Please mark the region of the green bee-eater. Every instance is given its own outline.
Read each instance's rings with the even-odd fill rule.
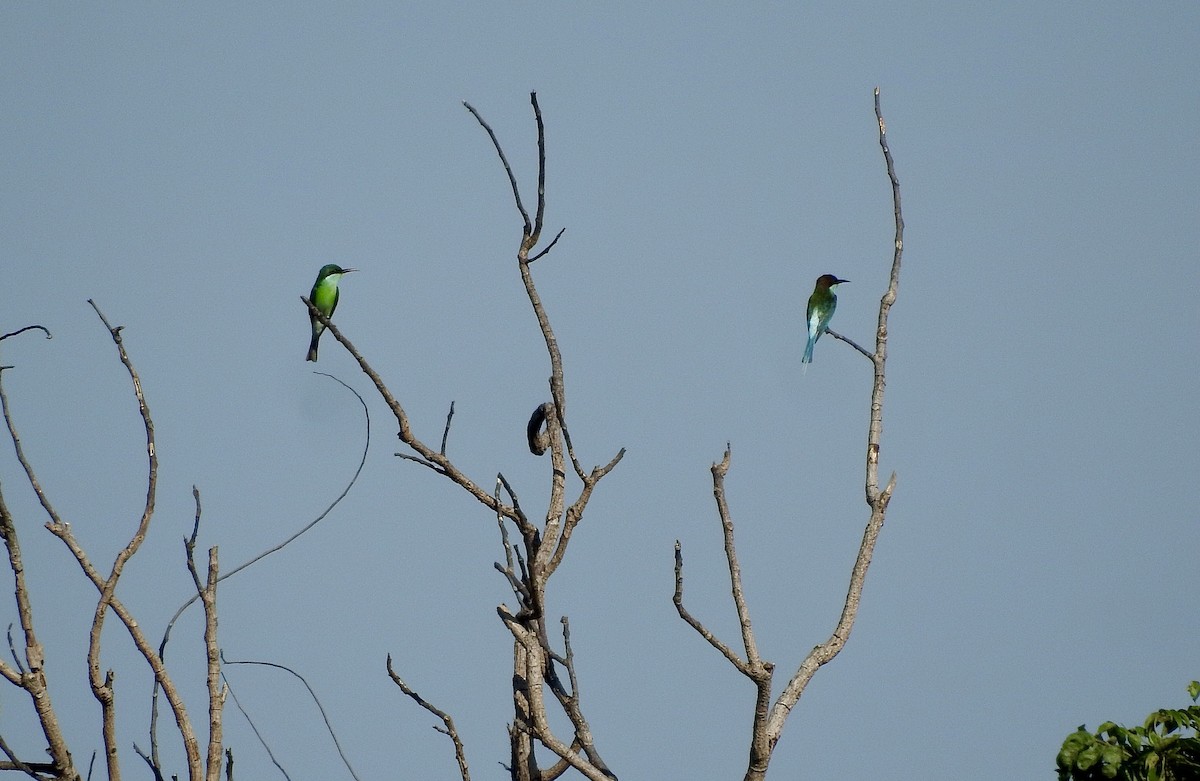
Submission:
[[[831,274],[824,274],[818,278],[813,292],[808,301],[806,316],[808,332],[808,338],[806,348],[802,358],[802,363],[807,364],[812,362],[813,350],[816,342],[827,329],[837,304],[837,298],[833,288],[848,281]]]
[[[357,270],[350,268],[343,268],[335,264],[328,264],[321,268],[308,299],[327,318],[331,318],[336,308],[339,298],[338,284],[342,275]],[[318,347],[319,339],[326,327],[317,318],[310,313],[312,336],[306,360],[315,362],[318,358]]]

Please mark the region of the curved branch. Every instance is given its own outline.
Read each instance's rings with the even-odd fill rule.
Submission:
[[[295,677],[303,684],[319,711],[343,763],[352,776],[357,781],[361,781],[350,763],[348,758],[344,752],[325,710],[314,690],[304,677],[287,666],[271,662],[251,660],[233,661],[222,659],[226,666],[243,665],[255,665],[268,667],[284,671]]]
[[[284,777],[285,781],[291,781],[291,777],[283,766],[249,714],[242,705],[236,695],[234,688],[230,685],[227,677],[222,673],[222,678],[229,694],[238,710],[246,720],[258,741],[266,752],[271,761]]]
[[[53,337],[50,331],[43,326],[39,325],[30,325],[21,328],[15,331],[0,335],[0,341],[10,338],[30,330],[41,330],[45,335],[45,339],[52,339]]]
[[[333,380],[351,392],[357,399],[363,411],[365,427],[364,446],[359,463],[354,473],[340,494],[319,514],[307,524],[284,540],[272,547],[263,551],[219,576],[215,582],[221,582],[237,574],[287,546],[327,517],[338,504],[345,498],[356,483],[364,467],[370,445],[371,431],[369,408],[361,395],[354,388],[335,376],[322,372],[313,373]],[[158,656],[165,659],[165,650],[175,625],[188,608],[204,597],[200,589],[180,606],[168,621],[158,648]],[[151,753],[147,763],[157,768],[159,760],[157,737],[158,698],[159,686],[157,680],[152,694],[150,734]],[[195,519],[190,545],[194,545],[201,517],[200,493],[197,487],[193,486],[193,494],[195,505]],[[185,540],[190,560],[189,542]]]
[[[516,205],[524,223],[524,231],[527,236],[533,232],[533,227],[528,214],[523,205],[515,176],[502,148],[492,128],[469,102],[463,101],[463,105],[476,119],[488,134],[503,165],[507,174]],[[539,225],[541,214],[539,209]]]
[[[360,462],[352,476],[340,494],[318,515],[307,524],[281,542],[233,568],[219,577],[218,582],[223,581],[241,572],[266,557],[279,551],[310,530],[327,517],[338,504],[346,497],[361,475],[369,451],[371,435],[370,414],[364,399],[354,388],[335,376],[321,372],[313,373],[327,377],[340,384],[356,396],[363,410],[365,426],[364,446]],[[194,594],[184,604],[180,606],[169,621],[159,648],[159,653],[163,655],[173,627],[188,607],[200,599],[200,594]],[[200,512],[199,493],[194,486],[193,491],[196,503],[196,521],[198,525]]]
[[[544,429],[548,414],[552,407],[551,403],[545,403],[538,406],[532,414],[527,424],[527,445],[532,455],[539,456],[543,455],[548,448],[550,443],[549,431]]]
[[[93,694],[101,706],[109,774],[109,778],[119,778],[118,753],[115,743],[115,717],[111,670],[102,678],[100,670],[100,647],[102,628],[118,581],[125,565],[143,544],[155,507],[158,463],[155,444],[154,424],[144,395],[139,377],[125,349],[121,332],[123,326],[113,327],[92,298],[87,300],[108,330],[118,350],[118,354],[132,381],[146,436],[146,448],[148,456],[148,474],[145,504],[139,524],[131,540],[118,554],[109,575],[100,590],[100,596],[95,609],[89,640],[88,660],[89,680]],[[198,780],[198,768],[190,768],[192,776]]]

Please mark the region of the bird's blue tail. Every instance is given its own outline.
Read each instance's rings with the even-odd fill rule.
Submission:
[[[802,363],[807,364],[811,363],[813,358],[813,351],[816,340],[810,337],[807,342],[806,348],[802,358]]]

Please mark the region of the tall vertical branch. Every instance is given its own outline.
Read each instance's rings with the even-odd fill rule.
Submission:
[[[885,161],[886,170],[892,190],[895,228],[893,261],[889,278],[889,285],[880,302],[876,333],[876,350],[873,358],[874,368],[874,378],[871,401],[871,414],[868,436],[866,492],[867,502],[874,508],[881,498],[878,488],[878,465],[882,427],[882,414],[885,383],[885,367],[887,354],[888,320],[890,309],[896,298],[902,259],[904,224],[902,213],[900,187],[886,134],[886,124],[881,112],[879,87],[874,89],[874,108],[879,130],[879,142]],[[894,474],[888,484],[894,483]]]
[[[184,541],[187,567],[203,609],[205,620],[204,636],[206,653],[206,678],[209,702],[209,737],[207,751],[206,781],[219,781],[222,758],[223,726],[223,690],[221,684],[221,658],[217,632],[218,627],[216,591],[218,581],[218,550],[216,546],[210,548],[206,580],[202,583],[195,560],[195,547],[199,529],[199,493],[193,486],[193,492],[197,505],[197,511],[191,536]]]
[[[763,781],[770,759],[788,716],[799,700],[806,686],[818,669],[836,657],[848,640],[858,612],[866,576],[896,482],[895,472],[881,491],[878,487],[878,465],[883,416],[888,316],[897,293],[903,246],[903,223],[899,184],[886,135],[886,125],[881,112],[878,87],[874,92],[874,107],[879,130],[879,140],[893,194],[895,230],[894,251],[888,287],[881,300],[877,324],[875,353],[871,353],[844,337],[836,335],[872,360],[874,373],[870,404],[865,482],[865,493],[870,512],[858,553],[852,569],[847,593],[837,625],[829,638],[812,649],[800,664],[773,705],[769,702],[773,664],[762,660],[755,666],[757,656],[748,612],[740,586],[740,571],[733,543],[733,528],[723,490],[723,480],[729,464],[728,448],[722,463],[713,465],[714,493],[725,535],[726,555],[731,575],[731,588],[748,658],[744,661],[683,607],[682,554],[678,541],[675,550],[675,603],[680,616],[757,686],[746,781]]]
[[[94,694],[101,703],[103,719],[106,699],[112,701],[112,675],[101,678],[99,672],[100,635],[107,610],[111,608],[125,627],[136,647],[151,669],[171,708],[184,745],[190,781],[200,781],[203,771],[197,739],[180,693],[169,676],[160,656],[156,653],[138,622],[115,595],[116,584],[126,563],[137,551],[144,540],[154,509],[157,475],[157,461],[153,422],[143,394],[140,380],[121,339],[121,327],[113,327],[94,302],[89,301],[117,346],[119,356],[131,378],[146,434],[148,460],[147,495],[139,525],[129,543],[119,552],[109,576],[105,577],[93,564],[67,524],[53,508],[23,453],[17,453],[31,484],[50,520],[45,527],[66,545],[87,577],[100,593],[90,635],[88,657],[89,679]],[[106,731],[106,751],[109,756],[110,778],[119,778],[119,766],[116,762],[115,743],[110,744]]]
[[[158,463],[155,447],[154,426],[138,375],[125,350],[121,333],[122,327],[113,327],[92,299],[87,300],[108,330],[117,348],[120,359],[130,376],[145,431],[148,468],[146,499],[139,525],[130,541],[118,554],[108,577],[101,588],[93,619],[89,642],[88,658],[89,680],[93,694],[101,705],[106,758],[108,763],[109,778],[113,781],[119,779],[120,773],[115,735],[114,691],[112,687],[113,675],[111,670],[102,677],[100,670],[100,651],[102,628],[119,578],[127,561],[137,552],[143,542],[154,511],[156,491]]]
[[[524,228],[516,259],[523,284],[541,332],[550,363],[550,403],[541,406],[527,432],[532,453],[539,454],[549,448],[551,456],[551,490],[543,527],[531,534],[528,529],[522,529],[528,567],[520,576],[521,585],[513,590],[523,597],[521,610],[514,616],[502,605],[499,614],[514,636],[514,720],[512,732],[513,778],[542,778],[527,741],[530,733],[564,762],[590,778],[615,778],[601,758],[578,702],[572,653],[560,657],[550,647],[545,627],[544,596],[547,583],[563,558],[573,530],[581,520],[596,485],[623,458],[623,448],[605,466],[586,471],[577,457],[567,424],[565,379],[561,352],[548,315],[534,282],[531,265],[549,253],[563,234],[562,230],[543,248],[535,252],[544,227],[546,164],[545,125],[536,93],[529,94],[536,124],[538,157],[537,204],[532,224],[525,208],[513,170],[494,131],[470,103],[463,104],[487,133],[505,170]],[[542,683],[547,683],[575,732],[570,744],[556,737],[549,727]],[[568,505],[566,498],[566,461],[582,484],[578,497]],[[567,692],[553,666],[557,663],[566,665],[573,689]],[[511,565],[500,569],[512,582],[515,578]],[[544,435],[536,430],[544,423]]]

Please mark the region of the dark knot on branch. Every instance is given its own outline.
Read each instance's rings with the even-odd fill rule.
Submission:
[[[552,402],[546,402],[536,408],[530,418],[527,425],[527,439],[530,452],[536,456],[542,456],[550,445],[550,437],[546,422],[553,409]]]

